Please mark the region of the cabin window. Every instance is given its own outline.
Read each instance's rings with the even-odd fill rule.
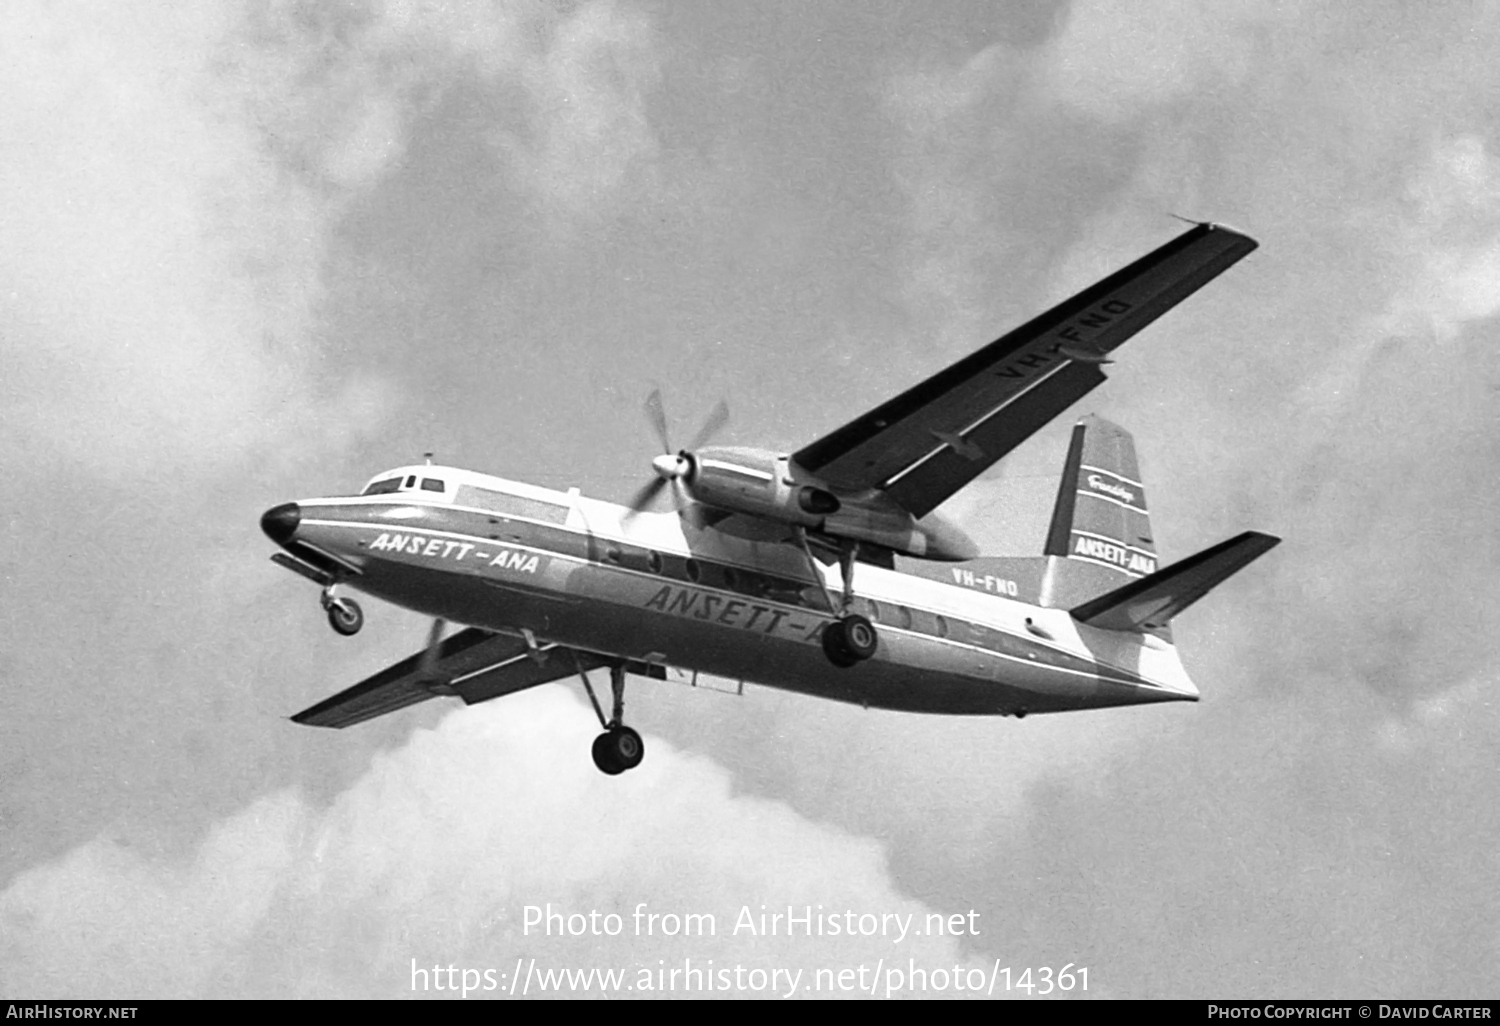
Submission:
[[[421,484],[421,488],[428,491],[441,492],[445,491],[445,485],[442,480],[429,478],[424,478]]]
[[[943,638],[949,637],[949,626],[947,620],[939,614],[936,618],[936,632],[938,637]]]
[[[659,574],[662,572],[663,564],[662,558],[660,554],[654,550],[648,552],[647,559],[648,566],[651,572]]]
[[[606,547],[605,555],[608,561],[618,565],[622,559],[622,550],[617,546],[612,544]]]
[[[726,586],[732,589],[737,586],[737,573],[733,568],[725,567],[723,573],[724,582]]]
[[[369,485],[362,494],[367,495],[387,494],[397,491],[401,486],[402,480],[399,476],[375,482]]]
[[[695,583],[699,581],[701,577],[701,569],[699,564],[695,559],[689,558],[686,561],[686,570],[688,578]]]
[[[489,512],[509,516],[518,516],[555,524],[562,524],[567,520],[568,508],[562,505],[472,485],[464,484],[458,487],[455,501],[457,505],[477,508]]]
[[[880,606],[872,600],[867,600],[869,615],[871,620],[877,623],[882,622],[882,612]]]
[[[903,629],[911,629],[912,625],[912,616],[910,611],[907,607],[901,606],[895,606],[895,613],[896,625]]]

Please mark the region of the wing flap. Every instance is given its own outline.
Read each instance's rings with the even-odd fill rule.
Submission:
[[[1103,380],[1103,357],[1257,247],[1255,240],[1217,225],[1203,223],[889,401],[795,453],[795,463],[839,489],[859,490],[890,486],[917,463],[940,461],[897,491],[905,502],[929,511],[1045,423],[1044,413],[1061,411]],[[994,422],[1008,418],[1010,405],[1017,404],[1014,428]]]
[[[973,447],[967,456],[945,444],[905,471],[886,487],[887,493],[916,517],[921,518],[992,465],[991,453],[1007,453],[1107,379],[1097,365],[1081,362],[1071,362],[997,411],[964,435],[964,441]]]
[[[507,695],[579,672],[585,672],[608,664],[608,660],[598,655],[550,644],[541,646],[540,653],[543,657],[540,661],[528,651],[512,656],[466,678],[455,680],[452,687],[467,705],[471,705]]]
[[[539,663],[532,658],[525,640],[470,627],[442,641],[430,669],[424,672],[424,653],[419,652],[291,717],[296,723],[341,729],[441,695],[460,695],[468,705],[565,677],[578,671],[570,650],[555,645],[543,646],[548,658]],[[577,653],[585,670],[600,665],[599,657],[586,653]]]

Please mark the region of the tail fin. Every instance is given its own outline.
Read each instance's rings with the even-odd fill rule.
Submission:
[[[1079,621],[1104,629],[1143,632],[1163,630],[1171,620],[1229,577],[1278,544],[1281,539],[1257,532],[1246,532],[1161,570],[1073,608],[1070,613]]]
[[[1171,643],[1170,621],[1219,584],[1279,543],[1278,538],[1250,531],[1160,571],[1133,440],[1130,432],[1096,415],[1081,418],[1074,429],[1049,530],[1043,557],[987,557],[941,568],[916,560],[907,572],[964,586],[1055,609],[1068,609],[1078,621],[1102,628],[1151,634]]]
[[[1156,570],[1156,551],[1132,436],[1128,431],[1109,421],[1091,414],[1075,425],[1044,554],[1096,563],[1130,577],[1141,577]]]

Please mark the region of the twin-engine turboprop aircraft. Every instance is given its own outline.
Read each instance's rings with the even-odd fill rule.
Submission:
[[[693,443],[673,454],[658,394],[646,406],[666,452],[652,463],[655,476],[627,507],[445,466],[408,466],[380,474],[358,495],[302,500],[268,509],[260,523],[284,550],[272,559],[323,586],[322,601],[334,630],[352,636],[364,622],[361,609],[340,590],[353,588],[436,618],[425,650],[296,715],[296,723],[341,728],[443,694],[471,704],[578,674],[604,729],[592,747],[596,765],[610,775],[637,766],[644,755],[641,738],[623,722],[626,673],[664,679],[668,670],[748,681],[882,709],[1005,716],[1198,698],[1170,638],[1170,620],[1279,541],[1251,531],[1160,570],[1131,435],[1105,420],[1087,416],[1075,427],[1044,552],[1039,558],[985,558],[960,528],[934,515],[935,508],[1102,381],[1109,352],[1257,247],[1252,238],[1204,223],[877,408],[791,454],[705,444],[726,418],[722,404]],[[609,667],[613,701],[607,717],[586,674]],[[670,487],[676,513],[644,512],[654,495]],[[444,639],[445,620],[472,625]]]

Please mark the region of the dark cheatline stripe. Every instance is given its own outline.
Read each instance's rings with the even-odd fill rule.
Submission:
[[[739,565],[660,552],[661,571],[650,569],[649,549],[562,528],[444,507],[431,507],[436,515],[432,521],[417,526],[523,546],[587,562],[596,569],[627,570],[649,574],[665,583],[703,589],[726,591],[751,599],[761,599],[827,616],[826,598],[812,581],[770,574]],[[916,615],[913,632],[934,639],[965,643],[994,654],[1023,659],[1031,651],[1041,664],[1077,671],[1127,677],[1135,675],[1112,668],[1106,670],[1087,660],[1040,645],[970,620],[943,614],[950,626],[947,637],[936,627],[936,614],[918,607],[906,607]],[[298,716],[310,715],[342,696],[336,696]],[[383,674],[349,690],[354,691],[387,676]],[[871,600],[859,596],[856,607],[867,607]],[[425,689],[405,705],[429,695]],[[385,525],[369,522],[369,528],[384,529]],[[882,607],[900,605],[883,600]],[[894,627],[882,617],[873,617]]]

